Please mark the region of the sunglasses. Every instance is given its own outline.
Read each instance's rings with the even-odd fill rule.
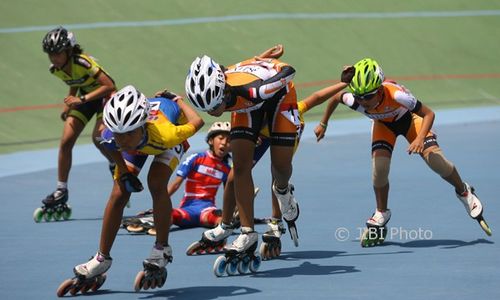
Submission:
[[[377,94],[378,90],[377,88],[375,91],[362,95],[357,95],[353,94],[354,98],[357,100],[362,101],[368,101],[370,100]]]

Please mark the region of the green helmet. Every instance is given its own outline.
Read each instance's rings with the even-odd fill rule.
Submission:
[[[354,65],[355,73],[348,87],[353,94],[361,96],[372,92],[379,88],[384,80],[384,74],[382,70],[378,64],[374,59],[366,58],[361,60]]]

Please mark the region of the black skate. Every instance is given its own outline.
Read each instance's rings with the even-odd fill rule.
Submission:
[[[43,218],[47,222],[52,221],[50,220],[58,221],[62,219],[67,220],[71,217],[71,207],[67,204],[68,198],[68,189],[58,189],[50,194],[43,200],[42,199],[43,206],[34,210],[33,217],[34,221],[37,223],[41,222]]]
[[[143,270],[138,272],[135,279],[134,284],[134,288],[136,292],[140,291],[141,289],[146,290],[151,289],[160,288],[166,283],[168,272],[167,274],[166,264],[171,263],[173,259],[172,255],[168,256],[164,253],[163,256],[166,261],[165,266],[160,266],[149,259],[143,260]]]
[[[367,228],[363,231],[361,238],[361,246],[364,247],[371,247],[375,246],[380,245],[384,242],[387,235],[387,227],[385,226],[376,226],[369,224],[367,224]]]
[[[225,255],[219,256],[216,260],[213,267],[214,274],[218,277],[220,277],[227,273],[227,275],[232,276],[238,273],[243,274],[250,272],[252,273],[256,273],[260,266],[261,262],[261,257],[255,254],[258,242],[256,242],[246,250],[242,252],[239,252],[235,250],[225,250]]]
[[[146,290],[150,289],[161,288],[165,283],[167,279],[167,269],[164,267],[159,267],[153,264],[148,264],[147,262],[143,262],[144,270],[140,271],[136,276],[134,283],[134,288],[136,292],[140,291],[141,289]]]

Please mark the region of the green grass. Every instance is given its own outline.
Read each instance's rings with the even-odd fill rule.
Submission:
[[[285,60],[297,69],[296,84],[312,83],[313,87],[299,88],[299,97],[304,97],[323,86],[314,82],[337,79],[343,65],[351,64],[364,57],[375,57],[383,68],[387,77],[469,74],[499,74],[500,64],[497,55],[500,44],[500,16],[484,16],[478,17],[434,18],[350,19],[324,20],[304,19],[250,20],[168,26],[99,28],[74,30],[78,41],[112,76],[120,87],[130,83],[135,85],[148,95],[165,87],[182,93],[185,75],[193,58],[206,53],[222,64],[231,64],[259,53],[277,43],[285,44]],[[4,1],[0,3],[0,29],[61,24],[82,24],[98,22],[118,22],[192,18],[270,13],[342,13],[490,10],[500,10],[500,2],[487,0],[471,1],[453,0],[431,1],[315,1],[282,0],[275,1],[224,1],[201,1],[197,0],[169,1],[101,0],[73,1],[56,0],[46,1]],[[47,30],[17,33],[0,33],[1,78],[0,110],[7,108],[60,103],[67,92],[67,87],[48,72],[49,61],[41,49],[41,40]],[[0,113],[0,153],[53,147],[57,146],[62,129],[58,108]],[[500,104],[498,78],[475,79],[411,80],[402,82],[422,101],[435,109]],[[321,106],[306,114],[306,120],[318,119],[321,114]],[[335,117],[353,117],[353,113],[341,108]],[[88,126],[80,143],[90,143]],[[207,117],[207,123],[214,120]]]

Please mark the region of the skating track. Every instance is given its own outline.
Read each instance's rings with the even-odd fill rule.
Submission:
[[[437,112],[436,126],[438,139],[447,157],[455,163],[466,181],[474,185],[485,207],[485,217],[493,230],[493,237],[487,237],[475,221],[469,218],[450,186],[429,170],[419,157],[405,154],[406,140],[398,140],[391,171],[390,207],[393,212],[388,240],[382,247],[362,249],[358,240],[360,228],[373,211],[374,201],[371,188],[369,122],[362,120],[331,122],[330,135],[318,145],[312,137],[313,123],[309,124],[294,163],[293,180],[301,210],[299,222],[300,246],[296,249],[287,235],[283,237],[283,253],[279,259],[263,263],[258,273],[250,275],[216,278],[211,271],[216,256],[187,257],[184,253],[186,247],[201,236],[202,229],[174,230],[169,239],[174,251],[174,262],[168,266],[169,279],[163,289],[134,293],[133,279],[141,267],[141,261],[148,255],[154,239],[147,235],[133,236],[121,229],[112,252],[114,261],[105,284],[91,299],[357,299],[379,297],[383,299],[499,299],[500,234],[499,203],[500,164],[499,153],[500,111],[498,107]],[[87,260],[97,249],[103,210],[112,183],[105,164],[94,149],[81,146],[75,155],[75,163],[70,180],[70,202],[74,210],[71,221],[34,224],[31,213],[40,203],[40,199],[53,189],[56,175],[54,151],[28,152],[0,156],[0,196],[3,212],[0,221],[0,299],[53,299],[59,283],[71,276],[73,266]],[[256,216],[270,215],[269,161],[267,156],[254,171],[255,182],[262,190],[256,202]],[[127,216],[151,206],[147,192],[133,196],[131,209],[126,209]],[[199,148],[202,144],[199,136],[193,143]],[[180,194],[174,196],[174,205],[179,203]],[[260,224],[257,229],[261,234],[266,228]]]

